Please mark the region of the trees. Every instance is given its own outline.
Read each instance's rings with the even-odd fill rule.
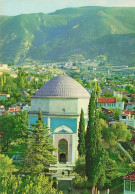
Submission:
[[[81,110],[80,119],[78,133],[78,151],[80,156],[84,155],[85,153],[85,126],[84,113],[82,108]]]
[[[0,118],[0,126],[1,130],[4,134],[3,138],[2,139],[2,146],[4,149],[4,150],[8,151],[9,147],[10,149],[11,142],[16,141],[18,139],[22,139],[26,137],[27,137],[28,133],[28,115],[26,111],[22,112],[21,112],[16,115],[8,114],[2,115]]]
[[[114,109],[113,108],[114,114],[114,119],[119,120],[119,116],[122,111],[118,108]]]
[[[97,94],[98,98],[100,98],[101,90],[101,88],[99,84],[97,87]]]
[[[74,166],[74,171],[82,177],[84,178],[86,174],[85,167],[86,165],[85,160],[85,156],[79,156],[78,160],[76,160],[75,167]]]
[[[94,92],[92,92],[91,97],[89,104],[89,110],[88,114],[89,118],[87,129],[85,138],[86,154],[86,174],[89,180],[91,179],[91,171],[92,167],[91,162],[92,164],[91,151],[91,145],[93,145],[94,141],[93,143],[94,139],[93,137],[94,135],[93,133],[94,129],[93,131],[94,126],[94,122],[95,108],[95,96]]]
[[[54,194],[59,193],[57,194],[62,194],[62,192],[57,192],[55,188],[54,189],[52,180],[51,183],[48,178],[44,176],[46,175],[42,174],[36,175],[36,174],[32,176],[28,176],[24,179],[26,179],[26,182],[25,180],[23,184],[25,185],[21,188],[21,193],[30,194],[36,193],[37,194],[48,194],[46,193]]]
[[[99,112],[96,108],[96,95],[94,91],[93,91],[91,95],[91,97],[89,105],[89,118],[86,135],[85,141],[86,143],[86,175],[91,183],[92,187],[92,194],[96,194],[97,192],[97,185],[99,185],[102,187],[103,187],[106,181],[105,171],[106,167],[106,163],[105,161],[106,155],[106,151],[102,148],[101,129],[100,123],[99,120]]]
[[[2,154],[0,154],[0,190],[1,192],[6,194],[9,193],[17,193],[19,186],[21,183],[21,179],[19,177],[15,177],[15,175],[12,175],[14,174],[12,173],[17,171],[17,168],[16,170],[12,163],[12,159],[8,158],[9,157]]]
[[[25,161],[24,165],[25,169],[27,172],[36,173],[40,173],[48,169],[48,166],[45,164],[47,163],[51,164],[55,163],[55,156],[51,153],[57,149],[52,145],[51,138],[51,137],[49,134],[49,130],[43,122],[43,119],[41,111],[39,111],[38,115],[38,119],[35,125],[33,125],[31,130],[30,130],[28,139],[26,152],[25,155]]]
[[[3,146],[4,150],[8,151],[10,144],[13,140],[15,136],[14,129],[15,116],[10,114],[4,114],[6,115],[2,115],[0,118],[0,127],[1,131],[5,134],[4,135],[1,142],[2,144],[2,148]]]
[[[63,192],[57,192],[56,189],[52,187],[53,183],[52,181],[50,182],[48,178],[46,178],[44,174],[38,174],[40,175],[35,174],[31,176],[27,175],[23,175],[22,179],[20,176],[13,175],[15,174],[12,173],[14,173],[18,170],[13,166],[12,161],[12,159],[8,158],[9,157],[2,154],[0,154],[0,193],[6,193],[4,194],[12,193],[16,193],[34,194],[32,193],[40,194],[44,194],[48,193],[55,194],[56,192],[60,194]]]
[[[114,123],[116,124],[112,125],[113,126],[109,128],[105,127],[104,128],[102,131],[103,135],[104,138],[107,143],[111,146],[115,146],[117,143],[118,142],[120,141],[125,142],[128,140],[130,140],[132,136],[130,132],[127,128],[126,124],[122,123]]]

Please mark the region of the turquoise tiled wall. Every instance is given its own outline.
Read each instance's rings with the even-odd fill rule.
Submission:
[[[37,116],[31,116],[29,117],[30,125],[36,124],[36,122],[38,118]],[[44,123],[47,123],[47,118],[43,118]]]
[[[51,118],[50,121],[51,126],[49,127],[53,130],[57,129],[55,128],[62,126],[60,125],[64,125],[72,129],[72,130],[75,134],[77,131],[77,119],[65,118]],[[38,118],[37,116],[29,116],[29,119],[30,125],[36,124],[36,122]],[[45,124],[46,122],[47,124],[47,118],[43,118]]]
[[[77,131],[77,119],[73,119],[69,118],[70,119],[64,118],[51,118],[51,127],[53,130],[62,125],[64,125],[72,129],[72,130],[75,134]]]

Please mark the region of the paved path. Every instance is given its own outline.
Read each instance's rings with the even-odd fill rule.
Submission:
[[[68,171],[64,171],[64,176],[62,176],[62,170],[58,170],[56,173],[52,173],[52,175],[50,176],[58,178],[56,179],[58,180],[71,180],[76,177],[75,176],[73,173],[70,173],[69,177],[68,175]]]

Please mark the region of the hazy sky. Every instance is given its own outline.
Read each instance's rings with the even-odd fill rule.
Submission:
[[[61,9],[68,7],[72,7],[91,6],[108,6],[115,7],[119,6],[124,7],[135,7],[135,0],[0,0],[0,15],[18,15],[24,13],[36,13],[40,12],[47,13],[52,12],[56,10]]]

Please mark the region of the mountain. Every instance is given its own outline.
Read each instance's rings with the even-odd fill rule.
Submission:
[[[91,7],[84,7],[80,8],[70,8],[59,10],[53,13],[49,14],[37,13],[39,14],[24,14],[16,16],[0,16],[0,63],[6,63],[13,62],[19,64],[31,61],[40,62],[42,63],[47,62],[65,61],[76,58],[79,59],[83,58],[87,59],[101,55],[105,55],[110,63],[122,65],[134,66],[135,62],[135,8],[123,8]]]

